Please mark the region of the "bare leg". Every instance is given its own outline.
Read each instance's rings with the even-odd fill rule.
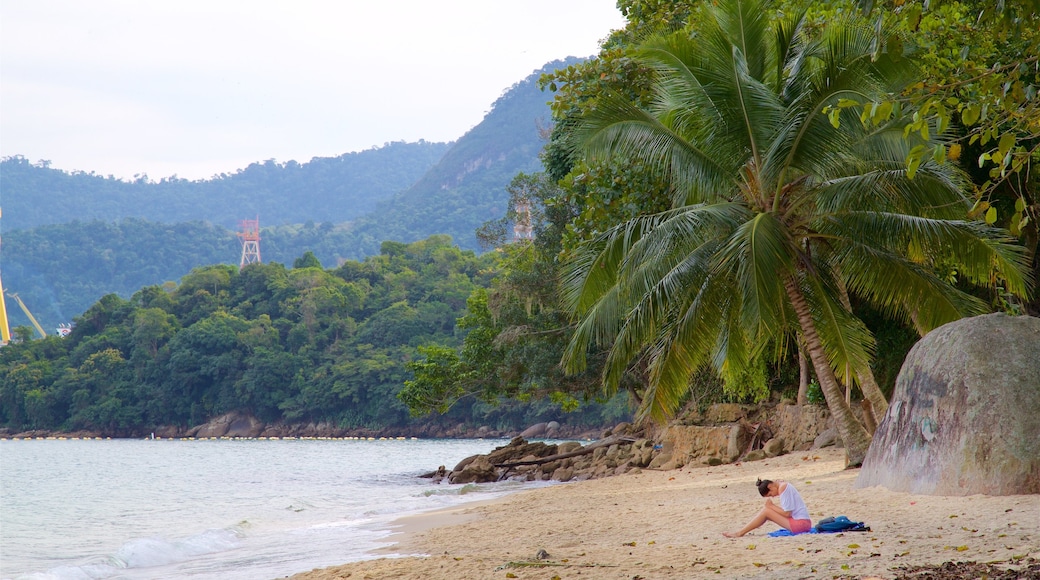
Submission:
[[[742,536],[755,529],[761,526],[767,521],[771,521],[790,531],[790,520],[779,511],[780,508],[771,502],[767,501],[765,507],[742,529],[738,532],[723,532],[724,536],[733,538]]]

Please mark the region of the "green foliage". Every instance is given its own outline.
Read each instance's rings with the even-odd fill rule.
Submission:
[[[128,300],[107,294],[78,317],[70,337],[20,342],[0,349],[0,424],[11,429],[91,429],[115,435],[140,434],[165,424],[189,426],[231,410],[246,410],[266,421],[325,421],[346,427],[378,429],[412,425],[406,405],[397,399],[420,343],[424,353],[453,352],[461,345],[454,323],[466,313],[466,299],[489,280],[486,273],[494,256],[481,257],[453,246],[447,235],[408,244],[386,243],[384,253],[359,262],[349,261],[334,270],[324,270],[306,253],[292,270],[278,264],[252,264],[243,269],[221,264],[196,268],[173,287],[143,287]],[[506,411],[470,402],[451,409],[443,422],[495,422],[518,428],[531,410],[522,406]]]
[[[808,403],[815,405],[826,405],[826,401],[821,388],[817,380],[814,379],[809,382],[806,392],[806,399]]]
[[[736,397],[764,393],[766,347],[786,344],[796,332],[808,336],[816,348],[813,361],[835,414],[842,410],[834,371],[849,367],[859,374],[868,372],[875,342],[865,325],[851,314],[846,293],[863,298],[887,315],[914,321],[923,331],[962,315],[985,310],[983,303],[940,281],[928,267],[949,259],[978,286],[989,286],[994,275],[1007,276],[1019,297],[1028,292],[1029,281],[1022,271],[1022,254],[998,231],[963,221],[967,209],[958,173],[932,157],[919,159],[913,171],[895,172],[915,146],[933,146],[928,134],[902,138],[914,111],[905,109],[863,120],[853,116],[850,95],[882,101],[909,85],[920,71],[899,45],[877,43],[877,31],[864,22],[842,19],[809,28],[798,13],[777,16],[763,2],[717,2],[687,31],[651,36],[628,52],[652,72],[653,99],[644,99],[642,90],[602,91],[581,116],[562,126],[563,138],[586,163],[640,162],[670,196],[670,210],[654,212],[645,201],[633,205],[637,215],[617,224],[624,211],[594,219],[570,257],[564,280],[566,302],[580,320],[565,359],[570,370],[585,370],[590,346],[609,348],[603,382],[615,388],[635,362],[648,366],[649,383],[643,411],[663,420],[682,404],[693,370],[710,363]],[[595,194],[609,200],[609,190],[599,185]],[[635,76],[630,84],[642,88],[643,77]],[[865,452],[865,438],[859,438],[857,452]]]

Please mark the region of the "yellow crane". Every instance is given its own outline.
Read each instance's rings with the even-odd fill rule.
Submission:
[[[0,282],[0,346],[7,345],[10,341],[10,332],[6,310],[5,302],[3,296],[3,289],[2,282]]]
[[[12,298],[15,299],[19,306],[25,314],[42,338],[46,338],[47,334],[20,298],[18,294],[8,292],[7,295]]]
[[[5,303],[3,296],[2,282],[0,282],[0,346],[5,345],[10,342],[10,333],[7,316]]]

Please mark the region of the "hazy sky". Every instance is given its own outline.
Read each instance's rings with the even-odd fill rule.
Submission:
[[[599,41],[624,23],[612,0],[0,0],[0,156],[22,155],[34,162],[44,158],[60,169],[93,171],[126,179],[145,172],[152,179],[173,175],[196,180],[268,159],[306,161],[316,156],[334,156],[396,141],[452,141],[477,124],[502,92],[551,60],[596,54]]]

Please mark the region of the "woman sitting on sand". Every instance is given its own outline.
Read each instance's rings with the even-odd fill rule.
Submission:
[[[738,532],[723,532],[724,536],[733,538],[742,536],[761,526],[767,521],[771,521],[794,533],[808,532],[812,526],[807,508],[801,496],[794,486],[787,482],[781,480],[775,481],[758,479],[756,482],[760,495],[767,498],[763,509],[742,529]],[[779,496],[780,506],[775,505],[770,498]]]

